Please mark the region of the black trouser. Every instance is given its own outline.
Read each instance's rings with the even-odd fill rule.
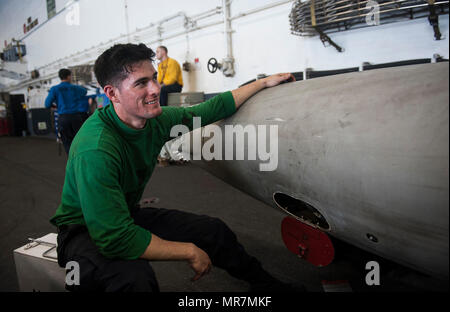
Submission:
[[[182,88],[182,86],[177,83],[169,85],[165,85],[161,87],[160,98],[160,106],[167,106],[168,104],[168,93],[174,93],[181,92]]]
[[[214,265],[226,270],[232,276],[253,283],[269,280],[273,277],[263,270],[258,260],[247,254],[243,247],[238,241],[234,233],[219,219],[203,215],[197,215],[176,210],[149,208],[142,208],[135,211],[132,215],[136,224],[148,230],[163,239],[172,241],[191,242],[206,252]],[[58,240],[58,263],[63,268],[68,261],[77,261],[80,266],[80,285],[66,288],[76,291],[149,291],[158,292],[159,288],[154,272],[148,260],[139,259],[134,260],[109,259],[101,255],[89,236],[85,226],[64,226],[59,229]]]
[[[64,147],[67,154],[69,154],[69,152],[72,141],[84,122],[89,117],[88,113],[76,113],[72,114],[60,114],[58,118],[58,132],[60,133],[62,142]]]

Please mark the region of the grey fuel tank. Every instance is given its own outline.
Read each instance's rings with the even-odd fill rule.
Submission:
[[[290,83],[263,90],[251,98],[231,117],[217,123],[223,130],[226,125],[278,125],[278,167],[272,171],[260,171],[260,161],[250,160],[223,161],[217,160],[196,162],[231,184],[274,207],[290,201],[295,205],[303,205],[311,214],[303,216],[305,221],[342,240],[407,266],[448,280],[449,261],[449,63],[434,63],[357,72]],[[249,142],[244,146],[234,146],[234,148],[248,150],[253,143]]]

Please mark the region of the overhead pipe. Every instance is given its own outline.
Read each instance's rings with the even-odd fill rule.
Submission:
[[[232,36],[231,21],[230,2],[227,0],[222,0],[222,5],[224,17],[224,21],[225,43],[227,51],[226,57],[222,61],[222,66],[221,70],[226,77],[233,77],[235,73],[234,68],[234,60],[232,52]]]
[[[271,8],[289,3],[295,1],[293,0],[282,0],[284,1],[279,1],[268,5],[262,6],[258,8],[254,9],[241,13],[240,13],[233,17],[231,17],[231,20],[233,20],[250,15],[256,13],[266,10]]]
[[[157,22],[159,23],[156,24],[162,24],[178,17],[186,17],[186,14],[183,12],[181,11],[177,13],[167,17]]]
[[[166,40],[174,38],[179,36],[184,35],[190,32],[197,31],[206,28],[221,24],[224,22],[222,21],[215,21],[217,22],[213,22],[200,26],[195,26],[195,27],[188,30],[185,30],[168,36],[162,37],[162,40]],[[156,43],[160,40],[158,39],[159,40],[149,41],[146,43],[150,44]]]
[[[125,21],[126,33],[127,39],[127,43],[130,43],[130,38],[129,23],[128,8],[128,4],[127,0],[124,0],[124,5]]]
[[[192,21],[193,20],[197,20],[212,16],[213,15],[221,14],[222,12],[222,7],[218,6],[215,8],[201,13],[191,16]]]

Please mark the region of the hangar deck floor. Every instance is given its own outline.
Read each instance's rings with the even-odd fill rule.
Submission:
[[[347,280],[353,292],[394,291],[448,291],[448,281],[437,280],[408,269],[344,243],[337,241],[337,251],[335,261],[327,267],[318,268],[298,258],[287,250],[282,242],[280,228],[281,222],[285,215],[281,212],[245,194],[211,175],[202,169],[191,164],[157,167],[144,193],[144,197],[157,197],[161,200],[154,206],[176,209],[218,217],[227,223],[250,254],[256,255],[267,270],[280,279],[295,284],[303,283],[309,291],[320,292],[324,291],[322,281]],[[64,152],[59,157],[57,144],[53,140],[30,137],[0,137],[0,251],[0,291],[19,291],[13,257],[13,250],[26,243],[28,237],[36,238],[56,230],[48,221],[58,205],[63,184],[66,159]],[[246,283],[231,277],[222,269],[214,268],[210,274],[195,282],[190,281],[193,273],[185,262],[169,262],[163,261],[152,263],[162,291],[184,291],[188,292],[215,291],[247,291],[249,287]],[[374,260],[380,262],[381,286],[367,286],[365,282],[366,271],[365,266],[367,262]]]

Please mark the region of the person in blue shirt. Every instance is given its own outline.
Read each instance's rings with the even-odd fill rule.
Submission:
[[[71,83],[71,71],[68,69],[61,69],[58,73],[61,83],[51,88],[45,102],[45,107],[48,108],[53,107],[55,102],[59,117],[58,124],[58,131],[59,133],[66,152],[68,154],[72,142],[76,134],[84,122],[89,116],[89,98],[87,95],[87,89]]]

